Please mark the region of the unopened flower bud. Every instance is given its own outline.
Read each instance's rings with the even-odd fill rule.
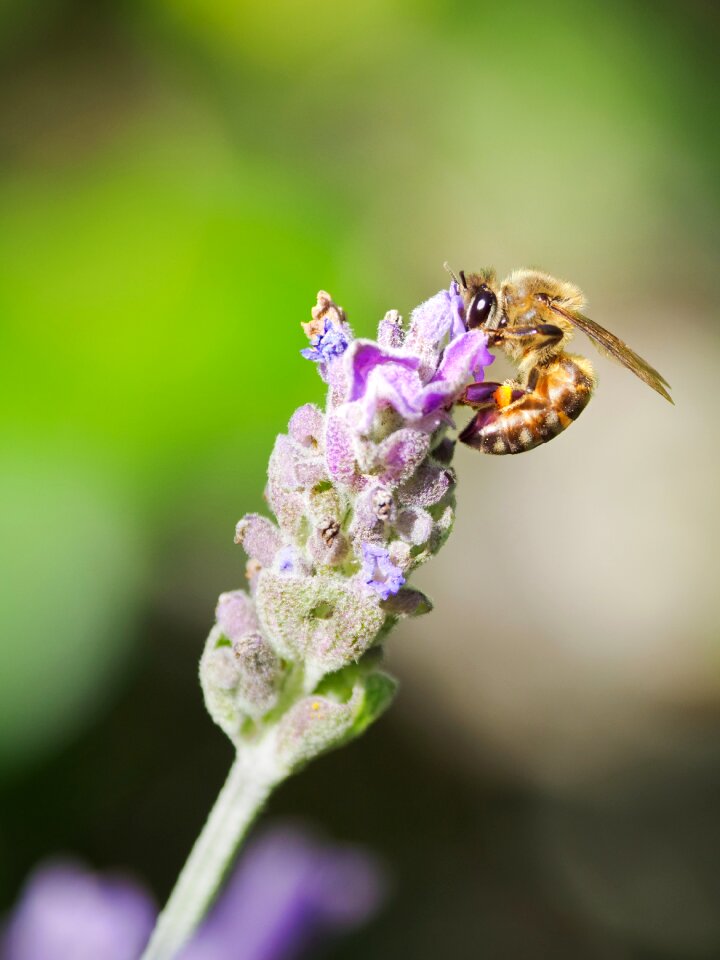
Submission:
[[[430,612],[433,606],[431,600],[420,591],[410,588],[403,588],[383,601],[383,609],[395,616],[418,616]]]
[[[430,439],[427,433],[411,428],[403,428],[397,430],[384,440],[377,449],[376,460],[381,469],[380,482],[389,485],[399,484],[411,477],[419,465],[425,458],[428,452]]]
[[[322,753],[342,744],[352,731],[355,710],[359,704],[361,693],[359,688],[348,703],[340,703],[323,696],[312,696],[299,701],[283,718],[278,729],[278,751],[280,759],[291,769],[295,769]]]
[[[246,515],[237,523],[235,533],[235,544],[241,544],[250,558],[256,560],[263,566],[268,566],[272,564],[275,555],[282,544],[282,540],[279,529],[268,519],[258,514],[251,513]]]
[[[336,566],[344,561],[348,553],[349,545],[346,537],[341,533],[339,522],[332,517],[320,522],[318,527],[309,538],[307,545],[308,552],[314,563],[318,566]]]
[[[340,497],[336,488],[330,485],[324,485],[314,489],[308,494],[307,507],[309,517],[317,521],[319,525],[326,523],[335,522],[339,524],[339,520],[342,514],[342,505]]]
[[[378,342],[382,347],[397,348],[402,347],[403,335],[403,327],[402,318],[398,311],[393,309],[388,311],[380,322],[378,328]]]
[[[259,717],[268,711],[277,702],[277,693],[281,672],[281,665],[279,659],[260,632],[248,633],[234,641],[232,651],[238,675],[236,697],[238,705],[250,716]]]
[[[442,500],[455,485],[455,475],[450,467],[439,467],[427,461],[420,465],[415,473],[398,491],[398,498],[404,504],[415,507],[427,507],[432,506]]]
[[[313,451],[320,449],[323,443],[325,417],[321,410],[314,404],[305,404],[297,409],[290,419],[288,430],[290,437],[299,444]]]
[[[278,729],[278,753],[281,760],[291,769],[296,769],[319,754],[339,746],[349,739],[359,734],[389,706],[396,688],[395,682],[384,673],[374,672],[364,675],[357,672],[362,668],[348,668],[351,676],[356,676],[348,699],[337,699],[346,682],[344,678],[345,670],[335,675],[335,682],[321,693],[301,699],[283,718]]]
[[[350,486],[354,485],[358,477],[355,448],[351,429],[344,419],[336,414],[330,414],[327,419],[325,440],[327,465],[332,478]]]
[[[411,563],[411,548],[409,544],[404,541],[399,539],[394,539],[388,546],[388,553],[392,563],[403,571],[407,570]]]
[[[231,641],[244,634],[259,629],[259,624],[253,600],[244,590],[235,590],[220,595],[216,609],[216,615],[217,623],[223,635]]]
[[[341,577],[321,574],[306,577],[289,575],[285,576],[265,570],[259,575],[256,600],[259,617],[265,634],[279,655],[290,660],[306,660],[330,672],[359,659],[372,644],[384,622],[385,615],[368,592]]]
[[[419,546],[427,542],[430,537],[434,524],[432,516],[425,510],[421,508],[408,508],[398,514],[396,522],[396,528],[401,537],[414,546]]]
[[[213,721],[221,727],[228,737],[235,742],[239,732],[243,717],[235,701],[235,692],[239,676],[239,670],[229,640],[224,636],[220,627],[216,625],[208,637],[200,663],[200,680],[206,707]]]
[[[382,488],[383,492],[380,496],[380,504],[375,500],[379,489],[377,486],[372,486],[356,496],[354,513],[349,532],[352,540],[357,544],[365,542],[373,542],[382,543],[386,537],[385,526],[386,521],[381,517],[384,512],[383,505],[388,492],[386,488]]]

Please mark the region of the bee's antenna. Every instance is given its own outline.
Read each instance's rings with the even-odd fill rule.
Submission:
[[[460,276],[462,279],[462,283],[458,278],[455,273],[452,269],[447,261],[443,265],[445,270],[449,273],[454,282],[460,287],[466,288],[466,285],[463,271],[460,272]]]

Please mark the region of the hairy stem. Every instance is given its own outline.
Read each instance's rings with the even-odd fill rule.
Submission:
[[[240,844],[273,788],[287,775],[287,771],[280,768],[274,756],[273,738],[266,736],[261,742],[244,747],[237,756],[225,782],[158,921],[141,960],[172,960],[191,936],[207,911]]]

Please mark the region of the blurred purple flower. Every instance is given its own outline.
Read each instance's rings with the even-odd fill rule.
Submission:
[[[249,844],[218,902],[189,945],[180,954],[178,960],[296,960],[320,938],[350,930],[366,921],[379,908],[384,892],[383,874],[375,858],[360,849],[329,844],[296,827],[287,826],[268,830]],[[8,924],[2,944],[2,960],[137,960],[154,925],[156,909],[143,888],[129,880],[94,874],[72,863],[57,863],[39,868],[31,877]]]
[[[388,550],[379,545],[371,543],[362,543],[362,550],[363,557],[361,574],[364,582],[384,600],[397,593],[406,581],[401,569],[392,562]]]
[[[150,898],[139,885],[126,878],[93,874],[77,864],[57,862],[40,867],[31,876],[6,930],[2,953],[3,960],[129,960],[136,960],[146,943],[155,922],[156,910]]]
[[[191,944],[181,954],[178,960],[296,960],[321,937],[348,931],[360,925],[376,912],[383,898],[384,885],[379,865],[373,857],[360,849],[326,844],[297,827],[276,828],[260,836],[249,846],[224,894]]]

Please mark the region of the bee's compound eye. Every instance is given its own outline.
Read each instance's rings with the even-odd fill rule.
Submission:
[[[475,328],[486,324],[496,306],[497,302],[495,295],[488,287],[484,286],[474,296],[469,305],[467,312],[467,325],[469,329]]]

